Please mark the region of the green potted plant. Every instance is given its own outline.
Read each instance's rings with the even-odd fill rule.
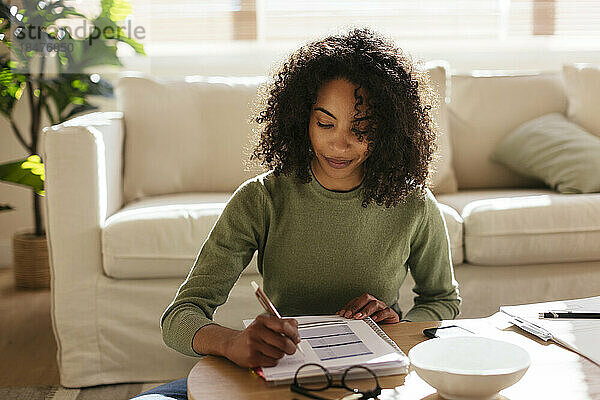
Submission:
[[[89,69],[106,65],[118,66],[122,65],[117,55],[117,43],[121,42],[130,47],[138,54],[145,54],[141,44],[124,31],[125,27],[119,25],[132,10],[126,0],[101,0],[98,15],[88,16],[65,4],[63,0],[54,1],[24,0],[19,2],[19,6],[0,0],[0,112],[9,122],[13,133],[28,155],[25,159],[13,160],[0,166],[0,180],[32,189],[35,232],[16,232],[13,237],[13,244],[15,280],[17,287],[49,287],[48,253],[44,227],[42,222],[40,198],[43,194],[44,172],[43,162],[38,153],[38,140],[44,118],[52,124],[59,124],[75,116],[99,108],[88,101],[93,96],[113,97],[113,85]],[[25,125],[22,120],[18,125],[14,115],[15,108],[19,101],[27,101],[29,106],[29,126],[28,135],[18,127]],[[10,210],[13,206],[0,203],[0,211]],[[79,30],[80,36],[74,34],[73,26],[85,27]]]

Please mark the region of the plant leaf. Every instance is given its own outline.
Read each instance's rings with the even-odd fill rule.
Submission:
[[[40,195],[44,195],[44,185],[45,175],[44,166],[38,155],[31,155],[28,158],[0,165],[0,180],[25,186],[32,188]]]
[[[101,3],[102,10],[102,14],[107,15],[112,21],[117,22],[124,20],[131,12],[132,10],[130,3],[126,0],[102,0]]]
[[[95,39],[90,35],[88,40],[70,40],[72,51],[68,52],[59,52],[66,57],[66,61],[62,68],[62,72],[69,73],[79,74],[84,72],[86,68],[93,66],[104,65],[110,65],[121,66],[122,64],[117,55],[117,48],[115,44],[109,44],[108,41],[100,38]]]
[[[26,84],[26,77],[21,74],[14,74],[10,66],[10,62],[7,58],[0,59],[0,112],[10,118],[13,109],[17,101],[18,101],[22,94]]]
[[[56,111],[54,123],[60,123],[65,121],[75,115],[84,112],[93,110],[97,108],[88,101],[88,97],[97,95],[107,97],[112,97],[113,93],[112,85],[103,79],[95,77],[95,83],[88,74],[62,74],[60,76],[44,80],[43,85],[46,96],[46,102],[52,102]]]
[[[144,50],[143,45],[130,37],[123,31],[121,27],[117,27],[117,40],[127,44],[133,48],[138,54],[146,55],[145,51]]]

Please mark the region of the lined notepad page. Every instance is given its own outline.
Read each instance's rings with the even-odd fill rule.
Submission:
[[[309,316],[295,317],[299,324],[298,328],[301,339],[300,345],[305,354],[297,352],[292,355],[285,355],[275,367],[266,367],[262,369],[267,380],[285,378],[293,375],[298,367],[305,363],[318,363],[334,372],[355,364],[364,364],[376,371],[390,366],[407,367],[409,363],[407,356],[379,329],[380,333],[373,329],[367,320],[356,320],[346,319],[336,315],[332,316]],[[243,320],[245,328],[254,320]]]
[[[538,314],[542,312],[546,312],[550,310],[563,310],[600,312],[600,296],[587,298],[512,306],[506,306],[500,307],[500,311],[511,316],[520,318],[541,328],[551,334],[553,340],[574,351],[586,357],[600,366],[600,320],[596,319],[540,319]]]

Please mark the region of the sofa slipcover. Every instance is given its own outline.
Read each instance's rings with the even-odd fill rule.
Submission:
[[[123,181],[123,165],[128,166],[128,153],[122,147],[131,138],[127,114],[102,112],[85,115],[44,130],[40,146],[46,169],[46,222],[51,272],[51,310],[61,384],[67,388],[126,382],[162,381],[183,378],[199,359],[175,352],[163,343],[160,328],[160,317],[182,283],[183,277],[148,277],[143,270],[149,263],[134,260],[137,269],[112,265],[104,244],[111,248],[114,256],[120,249],[104,236],[119,233],[119,240],[127,240],[145,251],[155,251],[155,245],[168,256],[166,235],[155,230],[158,225],[139,230],[122,212],[125,205],[131,211],[145,214],[147,207],[165,205],[166,198],[153,197],[177,193],[146,193],[138,204],[131,203],[123,193],[130,188]],[[525,182],[516,174],[509,171],[500,172],[485,163],[484,158],[502,131],[510,132],[516,126],[509,107],[522,120],[522,109],[543,113],[554,106],[563,107],[565,94],[560,91],[560,79],[547,77],[533,85],[517,76],[517,81],[527,85],[526,89],[511,81],[513,77],[502,78],[504,89],[502,99],[497,99],[499,87],[496,83],[487,95],[482,89],[481,76],[463,77],[458,92],[465,101],[454,103],[454,110],[458,116],[473,116],[477,129],[471,143],[468,129],[459,132],[467,135],[454,142],[453,163],[462,167],[455,171],[459,185],[480,184],[491,187],[506,184],[504,193],[491,194],[488,199],[506,197],[505,192],[513,192],[518,197],[541,195],[537,188],[530,193],[517,187]],[[468,263],[456,265],[455,274],[463,301],[460,317],[471,318],[489,315],[504,305],[599,295],[600,261],[561,263],[554,260],[547,264],[487,265]],[[249,272],[241,275],[225,303],[215,311],[215,322],[239,329],[241,320],[262,312],[249,286],[251,280],[261,281],[259,274]],[[456,231],[462,229],[468,238],[468,225],[461,215],[467,204],[487,198],[463,191],[436,196],[442,209],[451,205],[456,212],[444,213],[453,251],[461,246]],[[188,215],[184,220],[173,222],[174,227],[186,226],[192,237],[210,225],[210,217],[187,211],[168,212],[166,207],[161,217],[164,222],[174,215]],[[208,165],[210,169],[230,168],[231,139],[227,132],[219,133],[215,131],[211,139],[221,138],[211,151],[222,154],[219,163]],[[181,158],[162,167],[178,165],[181,169],[164,188],[171,191],[171,184],[180,185],[180,173],[200,180],[206,170],[194,170],[189,158]],[[473,208],[468,215],[474,226],[486,227],[486,221],[496,221],[495,209]],[[182,190],[174,203],[181,204],[186,192],[223,195],[216,199],[223,201],[243,179],[224,189]],[[409,275],[400,291],[399,306],[407,311],[413,303],[413,280]],[[185,132],[192,141],[197,130],[175,132],[172,124],[166,130],[146,130],[147,139],[164,139],[161,135]],[[160,116],[177,115],[177,110],[185,105],[173,101],[161,103]],[[180,272],[190,267],[198,247],[183,254],[189,259],[179,264]],[[153,190],[152,174],[148,173],[140,183]],[[115,277],[120,273],[134,273],[141,278]],[[521,223],[512,211],[506,215],[508,220]],[[538,101],[523,104],[520,96]],[[154,223],[154,212],[149,223],[140,217],[139,224]],[[501,109],[500,117],[493,115],[494,107]],[[484,114],[491,118],[492,124],[485,125]],[[554,235],[568,238],[569,232]],[[218,212],[216,207],[207,213]]]

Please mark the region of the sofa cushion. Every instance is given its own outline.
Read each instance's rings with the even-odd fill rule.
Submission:
[[[437,123],[439,128],[439,132],[436,143],[437,149],[434,160],[431,164],[432,173],[431,178],[432,184],[431,189],[434,194],[452,193],[457,191],[457,184],[455,174],[452,165],[452,152],[448,127],[448,114],[446,101],[447,95],[447,74],[449,74],[449,66],[447,62],[435,60],[425,63],[425,70],[428,71],[432,85],[435,89],[439,103],[439,107],[434,110],[433,117]]]
[[[600,66],[596,66],[583,64],[563,65],[563,73],[568,99],[568,117],[574,122],[580,125],[590,132],[597,136],[600,136],[600,114],[598,111],[600,108]]]
[[[472,75],[453,75],[451,79],[451,101],[448,106],[451,138],[453,163],[459,189],[522,187],[539,187],[543,185],[540,181],[525,177],[512,171],[503,165],[489,160],[490,153],[503,138],[522,124],[537,117],[554,112],[566,113],[567,100],[560,73],[544,73],[523,75],[506,73],[484,74],[473,73]]]
[[[531,190],[486,190],[460,191],[455,194],[439,195],[437,200],[451,206],[459,212],[463,219],[465,261],[472,264],[485,265],[514,265],[540,263],[574,262],[600,260],[600,214],[600,194],[560,194],[547,189]]]
[[[246,151],[252,131],[248,120],[259,83],[266,78],[260,77],[199,77],[185,81],[167,81],[138,77],[126,77],[119,80],[116,89],[117,107],[123,112],[126,136],[124,154],[124,199],[126,203],[148,196],[188,192],[233,192],[242,182],[264,171],[245,170],[244,161],[250,157]]]
[[[179,278],[187,276],[201,247],[225,206],[232,193],[189,193],[185,194],[155,196],[131,203],[108,218],[102,231],[103,268],[106,275],[113,278],[122,279],[157,278]],[[244,274],[257,273],[256,252],[248,267],[244,270]]]
[[[108,218],[102,230],[103,269],[107,276],[118,279],[184,278],[189,273],[198,253],[232,193],[190,193],[184,194],[156,196],[133,202]],[[450,207],[440,204],[447,226],[450,238],[452,256],[454,264],[461,264],[463,259],[462,242],[462,219],[458,213]],[[242,275],[258,274],[257,261],[257,251]]]
[[[515,171],[524,175],[540,179],[553,189],[561,193],[595,193],[600,192],[600,137],[596,137],[576,124],[569,121],[562,113],[551,113],[527,122],[508,135],[494,150],[491,156],[493,160],[500,162]]]

